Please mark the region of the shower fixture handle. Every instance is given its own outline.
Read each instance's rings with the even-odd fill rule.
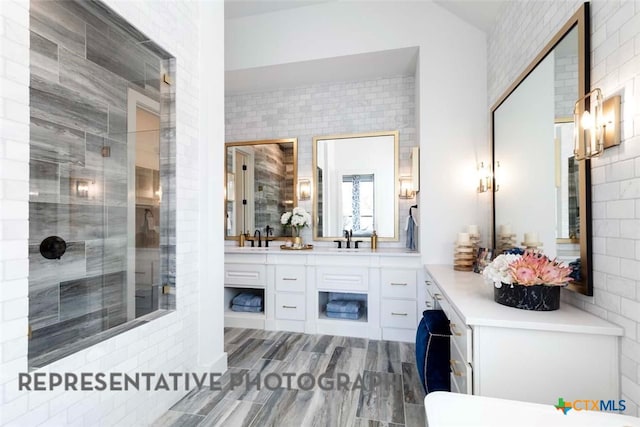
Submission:
[[[42,241],[40,245],[40,252],[43,257],[47,259],[59,259],[63,256],[66,251],[67,247],[65,240],[58,236],[49,236]]]

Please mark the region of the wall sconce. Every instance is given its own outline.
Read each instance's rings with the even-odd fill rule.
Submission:
[[[491,190],[493,185],[493,179],[490,165],[486,165],[482,161],[478,166],[478,177],[479,183],[477,189],[477,193],[483,193]]]
[[[415,191],[413,188],[413,180],[411,176],[406,177],[399,177],[400,187],[399,198],[404,199],[411,199],[415,197]]]
[[[298,182],[298,200],[309,200],[311,197],[311,183],[309,179],[300,179]]]
[[[621,96],[614,96],[604,101],[601,89],[596,88],[577,101],[574,107],[574,154],[576,160],[590,159],[601,155],[605,149],[620,144],[620,132],[619,125]]]
[[[76,195],[77,197],[88,198],[89,194],[89,181],[81,180],[77,180],[76,183]]]

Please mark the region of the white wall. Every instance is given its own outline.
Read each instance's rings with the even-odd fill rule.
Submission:
[[[316,84],[286,89],[231,95],[226,96],[226,142],[298,137],[298,177],[311,179],[315,175],[312,171],[312,141],[314,136],[321,136],[395,130],[399,131],[399,169],[401,175],[407,174],[410,166],[410,151],[417,143],[414,111],[414,78],[397,76],[372,79]],[[392,194],[398,204],[402,223],[410,205],[416,202],[411,199],[399,199]],[[404,247],[405,233],[401,232],[399,241],[384,243],[387,247],[394,246]],[[306,227],[301,231],[305,241],[312,241],[312,230]],[[353,165],[368,162],[361,156],[349,156]],[[300,206],[311,212],[312,204],[312,200],[299,202]],[[315,242],[320,245],[335,245],[331,242]],[[326,154],[331,159],[332,154],[330,149]],[[325,209],[334,209],[328,205]]]
[[[108,0],[107,4],[177,58],[177,279],[177,311],[168,315],[51,364],[42,370],[61,372],[96,372],[100,371],[145,372],[195,371],[209,368],[215,371],[226,370],[226,358],[223,351],[222,287],[215,287],[222,282],[222,243],[211,245],[212,241],[223,242],[214,229],[199,230],[199,216],[205,211],[208,224],[222,224],[222,178],[215,168],[200,169],[199,152],[214,160],[209,151],[221,152],[224,139],[222,98],[223,82],[221,66],[223,51],[222,43],[223,9],[221,2],[212,2],[204,5],[194,2],[165,2],[160,8],[157,2]],[[2,142],[0,148],[0,347],[1,424],[9,426],[61,425],[145,425],[161,414],[184,393],[178,392],[17,392],[16,373],[27,371],[28,275],[27,240],[28,236],[29,126],[29,4],[25,1],[1,1],[0,6],[0,87],[0,125]],[[199,110],[208,112],[204,126],[200,126]],[[206,50],[199,47],[200,38],[207,38]],[[200,16],[207,17],[207,26],[200,25]],[[204,62],[206,74],[200,70],[200,60]],[[206,183],[212,187],[198,191]],[[200,268],[201,262],[206,262],[206,270]]]
[[[452,263],[455,235],[468,224],[477,222],[478,209],[487,195],[475,196],[476,156],[477,140],[485,141],[487,132],[486,111],[486,46],[484,34],[431,2],[333,2],[225,21],[225,69],[233,70],[415,46],[420,49],[417,75],[420,147],[421,165],[421,189],[418,202],[421,212],[420,242],[423,261],[431,263]]]
[[[591,0],[591,85],[602,89],[606,97],[616,94],[622,95],[622,144],[618,147],[607,150],[602,157],[592,161],[592,186],[594,297],[589,297],[567,292],[565,296],[574,304],[623,327],[626,333],[621,341],[621,393],[627,404],[626,414],[637,415],[640,402],[640,4],[636,1],[609,1]],[[488,39],[488,84],[489,90],[488,107],[494,102],[577,9],[583,3],[578,1],[556,2],[532,1],[510,2],[503,12]]]

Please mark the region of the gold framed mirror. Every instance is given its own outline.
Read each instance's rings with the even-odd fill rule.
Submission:
[[[251,237],[259,230],[261,237],[266,237],[267,225],[270,229],[269,238],[276,240],[284,240],[291,234],[280,223],[281,215],[297,206],[296,188],[297,178],[297,155],[298,143],[297,138],[282,139],[233,142],[225,143],[225,239],[230,240],[237,240],[240,233],[248,233]]]
[[[585,2],[492,107],[492,142],[494,179],[493,208],[494,247],[500,246],[498,242],[511,241],[519,246],[525,232],[539,236],[540,247],[548,257],[559,259],[574,268],[574,280],[568,288],[589,296],[593,295],[592,267],[591,168],[589,160],[576,161],[573,156],[573,122],[565,118],[572,117],[574,103],[590,90],[589,5]],[[507,232],[514,240],[505,239]]]
[[[332,240],[343,237],[344,230],[351,231],[354,239],[369,241],[374,229],[380,241],[399,241],[398,213],[399,174],[399,131],[384,131],[379,132],[322,136],[313,138],[313,209],[314,225],[313,230],[314,240]]]

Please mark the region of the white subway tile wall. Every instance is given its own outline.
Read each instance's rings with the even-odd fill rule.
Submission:
[[[0,277],[0,401],[2,405],[0,425],[7,426],[63,425],[86,426],[104,425],[131,426],[147,425],[182,396],[183,392],[30,392],[17,392],[17,373],[27,371],[28,274],[27,241],[28,237],[29,119],[29,2],[22,0],[0,0],[0,122],[1,135],[0,152]],[[159,7],[157,2],[127,2],[107,0],[108,5],[177,58],[177,178],[177,282],[177,308],[175,312],[60,360],[40,370],[44,372],[164,372],[194,370],[198,365],[198,245],[197,220],[199,213],[199,109],[201,86],[199,67],[199,3],[186,1],[165,2]],[[223,340],[221,331],[211,331],[211,338]],[[223,25],[221,18],[211,25]]]
[[[627,414],[639,416],[640,401],[640,242],[640,2],[595,0],[590,2],[592,23],[591,87],[601,87],[606,97],[617,94],[622,95],[622,144],[618,147],[607,150],[602,157],[592,161],[592,177],[594,232],[594,298],[567,292],[565,296],[571,303],[621,326],[625,329],[621,350],[621,397],[627,401]],[[581,6],[581,1],[529,1],[508,2],[488,38],[488,101],[491,106],[566,21]]]
[[[400,176],[411,174],[410,148],[418,144],[415,123],[415,79],[410,75],[377,79],[317,84],[289,89],[229,95],[225,99],[226,142],[287,138],[298,138],[298,177],[312,178],[312,140],[314,136],[394,130],[399,130]],[[396,243],[385,242],[385,247],[405,247],[406,233],[403,229],[410,205],[415,204],[415,199],[398,199],[399,209],[400,241]],[[305,228],[302,235],[306,241],[311,241],[312,230]],[[311,212],[312,201],[302,201],[298,204]]]

